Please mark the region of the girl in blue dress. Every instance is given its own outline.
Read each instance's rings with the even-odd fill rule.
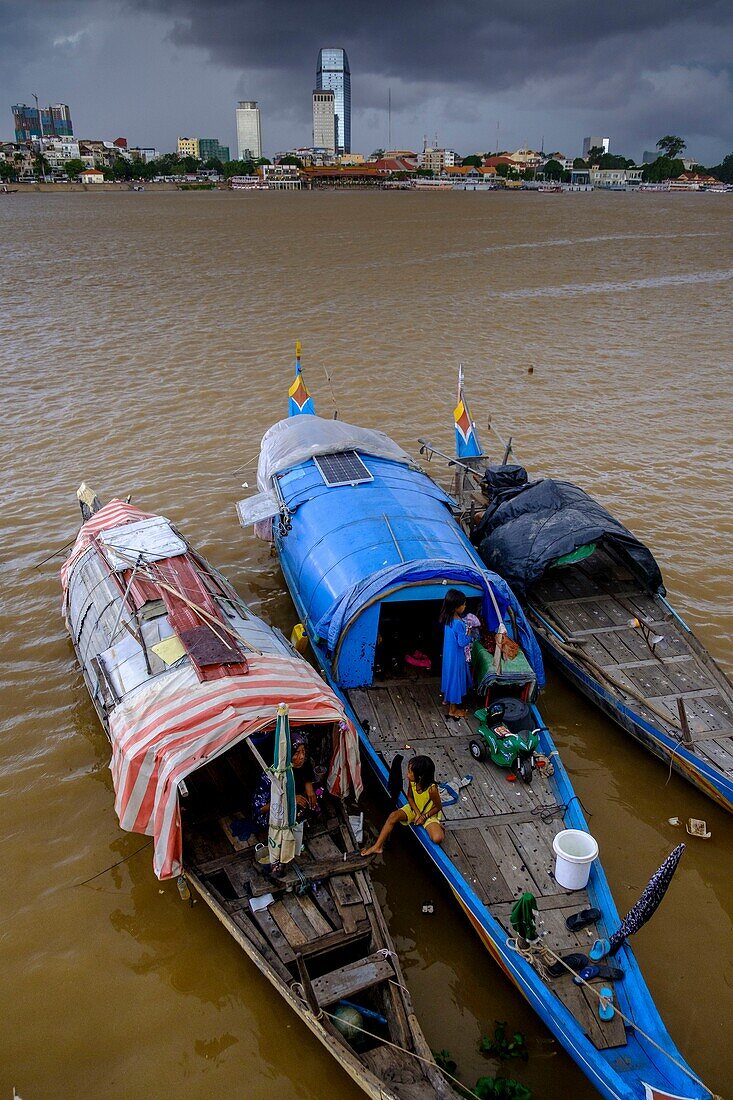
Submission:
[[[472,685],[470,669],[466,656],[466,647],[472,640],[471,634],[463,619],[466,609],[466,598],[462,592],[452,588],[447,591],[441,610],[440,621],[444,628],[441,689],[444,703],[448,704],[448,716],[457,721],[466,716],[467,712],[463,704],[466,695]]]

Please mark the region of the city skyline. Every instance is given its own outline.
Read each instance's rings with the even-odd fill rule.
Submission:
[[[236,149],[234,115],[237,100],[253,97],[263,110],[264,154],[308,143],[312,127],[313,61],[324,42],[341,42],[354,68],[352,150],[365,153],[388,144],[387,99],[392,90],[392,147],[421,148],[424,133],[464,153],[541,144],[575,154],[586,134],[611,134],[614,150],[638,159],[663,133],[679,133],[702,163],[716,163],[731,149],[726,120],[733,105],[733,83],[725,44],[733,13],[705,0],[693,10],[683,4],[594,12],[580,21],[573,2],[549,12],[532,0],[515,19],[512,35],[468,2],[454,4],[450,21],[441,7],[407,2],[390,14],[390,36],[384,36],[384,14],[378,6],[357,15],[353,5],[318,4],[307,11],[288,1],[281,4],[286,19],[268,17],[248,0],[234,8],[214,0],[204,9],[190,0],[124,0],[115,6],[105,0],[67,0],[52,7],[33,0],[0,0],[5,33],[0,44],[0,96],[5,96],[0,139],[13,140],[11,104],[32,103],[36,91],[42,104],[69,103],[76,133],[90,137],[126,135],[132,144],[174,149],[178,134],[214,134]]]

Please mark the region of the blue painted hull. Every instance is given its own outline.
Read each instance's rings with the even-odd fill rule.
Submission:
[[[524,959],[507,945],[507,934],[443,850],[430,842],[423,830],[409,830],[431,863],[450,887],[484,945],[598,1091],[607,1100],[645,1100],[644,1083],[687,1100],[708,1100],[711,1094],[686,1067],[686,1063],[666,1031],[631,949],[625,944],[616,957],[627,973],[624,981],[616,984],[619,1009],[651,1038],[665,1053],[628,1027],[626,1046],[600,1052],[587,1038],[570,1012]],[[344,703],[360,734],[361,748],[383,790],[388,793],[388,768],[376,751],[338,681],[332,676],[330,662],[317,636],[309,630],[309,636],[320,670]],[[567,828],[589,829],[561,759],[555,755],[555,795],[559,803],[570,803],[564,819]],[[614,928],[621,923],[604,872],[595,861],[588,887],[591,903],[599,907]],[[308,615],[282,549],[280,540],[276,538],[281,567],[302,622],[309,623]],[[542,731],[540,745],[542,753],[556,752],[555,745],[536,708],[532,708]]]
[[[554,643],[552,628],[530,612],[530,619],[544,651],[577,689],[596,705],[611,719],[657,757],[694,785],[728,811],[733,813],[733,780],[728,776],[685,748],[677,739],[636,712],[629,703],[623,703],[584,667]]]

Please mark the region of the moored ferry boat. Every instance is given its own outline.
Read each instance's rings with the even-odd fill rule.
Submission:
[[[454,518],[455,503],[384,433],[317,417],[298,362],[290,396],[290,417],[273,425],[263,438],[258,471],[258,495],[238,505],[239,520],[273,542],[286,580],[318,664],[359,730],[362,748],[385,792],[391,792],[402,758],[414,753],[430,756],[440,779],[446,832],[443,844],[434,843],[423,828],[409,830],[435,869],[444,878],[490,953],[565,1047],[601,1095],[618,1100],[646,1100],[679,1097],[702,1100],[711,1094],[682,1059],[658,1014],[621,925],[600,860],[593,862],[586,882],[563,885],[551,866],[568,833],[592,850],[584,814],[534,700],[535,687],[543,682],[542,661],[530,626],[508,585],[486,568]],[[440,694],[441,639],[435,623],[447,589],[456,588],[483,620],[489,648],[474,644],[482,722],[445,715]],[[499,704],[506,736],[530,743],[534,769],[512,785],[482,745],[488,714]],[[542,949],[514,933],[517,901],[529,894],[537,906]],[[612,964],[586,971],[589,925],[602,945],[615,934]],[[571,976],[575,964],[585,976]]]
[[[111,744],[115,805],[122,829],[152,836],[154,871],[160,879],[176,878],[183,897],[192,886],[245,952],[353,1080],[374,1100],[450,1100],[456,1096],[436,1067],[413,1010],[393,944],[352,830],[343,799],[362,790],[355,728],[336,695],[278,633],[253,614],[225,579],[197,554],[171,522],[114,499],[102,508],[95,494],[82,485],[79,494],[84,522],[62,573],[64,617],[93,703]],[[291,749],[291,725],[307,738],[308,766],[324,790],[316,807],[317,790],[298,800],[297,764]],[[264,776],[270,814],[265,843],[258,843],[255,796]],[[308,802],[307,820],[299,824],[295,808]]]

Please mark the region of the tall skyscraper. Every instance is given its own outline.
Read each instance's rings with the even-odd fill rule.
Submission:
[[[15,141],[21,143],[44,137],[73,137],[73,126],[68,105],[58,104],[39,109],[22,104],[11,107],[14,119],[15,135]]]
[[[256,101],[239,101],[236,113],[236,119],[238,154],[238,160],[256,160],[262,158],[262,149],[260,111]]]
[[[313,93],[312,101],[313,113],[313,147],[324,149],[332,155],[336,153],[336,135],[335,94],[333,89],[315,89]]]
[[[340,48],[323,48],[319,51],[316,78],[316,90],[333,89],[335,105],[336,151],[341,154],[351,152],[351,87],[349,63],[346,51]]]

